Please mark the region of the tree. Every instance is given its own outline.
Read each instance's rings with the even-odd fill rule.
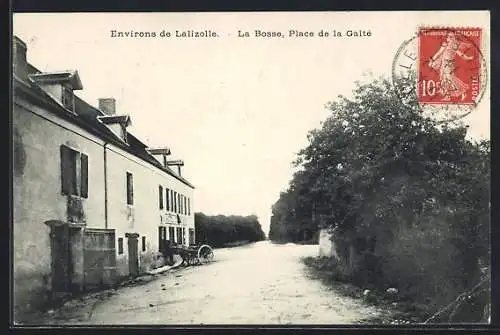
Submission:
[[[196,240],[203,243],[207,243],[215,247],[221,247],[233,242],[257,242],[265,239],[265,235],[259,222],[257,216],[253,215],[247,216],[237,216],[233,215],[229,216],[220,215],[214,216],[208,216],[202,213],[195,213],[195,224]]]
[[[319,129],[311,130],[308,135],[309,144],[299,152],[295,164],[299,169],[273,207],[270,239],[296,242],[302,222],[310,222],[311,228],[326,227],[336,228],[336,245],[354,245],[357,255],[339,254],[351,258],[355,256],[360,259],[352,270],[352,275],[363,272],[363,279],[370,278],[364,271],[368,268],[382,270],[373,278],[385,284],[407,286],[419,294],[447,299],[460,290],[472,286],[479,276],[479,261],[489,263],[490,147],[488,140],[476,143],[466,139],[467,129],[462,123],[439,124],[424,115],[411,98],[402,103],[389,81],[382,78],[366,83],[358,83],[351,99],[342,96],[326,105],[331,113]],[[438,286],[444,280],[450,283],[449,290]],[[450,255],[442,254],[445,249]]]

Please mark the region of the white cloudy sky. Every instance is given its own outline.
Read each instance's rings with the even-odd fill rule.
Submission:
[[[168,145],[172,150],[172,159],[184,159],[183,175],[196,186],[195,201],[196,210],[211,214],[258,214],[264,231],[268,232],[271,205],[277,200],[280,191],[286,188],[293,172],[292,163],[298,150],[305,146],[307,131],[318,126],[327,115],[324,104],[342,94],[349,94],[357,80],[365,73],[390,76],[393,58],[400,44],[414,35],[418,26],[480,27],[484,29],[485,49],[489,48],[489,12],[483,12],[289,12],[275,13],[80,13],[13,14],[13,33],[25,41],[28,47],[28,61],[43,71],[78,69],[84,88],[76,94],[95,106],[99,97],[116,97],[118,113],[130,114],[134,124],[129,130],[151,146]],[[291,29],[316,32],[322,29],[329,31],[370,30],[372,36],[360,38],[291,38],[275,39],[237,38],[238,30],[252,32],[256,29],[287,32]],[[130,31],[172,31],[186,29],[215,31],[221,37],[213,39],[145,38],[111,38],[111,30]],[[470,137],[489,138],[490,107],[488,91],[478,108],[464,120],[470,124]]]

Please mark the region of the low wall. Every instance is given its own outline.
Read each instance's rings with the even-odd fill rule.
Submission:
[[[319,256],[322,257],[333,257],[338,258],[337,251],[336,253],[335,245],[331,239],[332,234],[329,230],[329,229],[324,228],[319,230]]]

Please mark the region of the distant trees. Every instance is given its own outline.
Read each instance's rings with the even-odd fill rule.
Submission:
[[[318,222],[315,218],[316,196],[312,187],[312,175],[307,171],[299,171],[294,176],[287,191],[281,193],[279,199],[272,207],[272,212],[269,236],[270,240],[278,242],[317,242]]]
[[[490,165],[490,141],[473,142],[466,139],[467,128],[459,123],[439,125],[431,119],[424,117],[415,106],[401,103],[388,80],[381,79],[365,84],[359,84],[351,100],[341,96],[327,105],[332,114],[323,122],[321,129],[313,129],[308,135],[309,145],[299,152],[295,165],[301,169],[293,176],[287,191],[281,194],[273,208],[269,239],[279,241],[297,241],[305,229],[317,230],[321,226],[335,231],[334,238],[340,256],[349,266],[349,274],[363,285],[397,286],[400,291],[429,304],[442,304],[474,285],[480,279],[480,267],[489,265]]]
[[[222,247],[234,242],[253,242],[260,241],[265,239],[265,235],[259,222],[257,216],[253,215],[247,216],[237,216],[233,215],[229,216],[220,215],[214,216],[209,216],[202,213],[195,213],[195,224],[196,240],[202,243],[207,243],[215,247]]]

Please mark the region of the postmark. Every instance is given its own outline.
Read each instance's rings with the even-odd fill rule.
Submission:
[[[481,28],[464,28],[420,27],[415,36],[403,42],[397,52],[392,65],[392,78],[394,87],[401,101],[408,107],[417,109],[425,115],[441,122],[450,122],[464,117],[473,111],[483,96],[486,88],[487,78],[487,65],[481,49],[482,45],[483,32]]]

